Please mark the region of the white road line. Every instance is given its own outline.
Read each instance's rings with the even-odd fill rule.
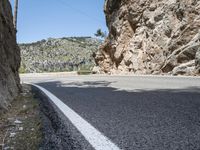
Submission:
[[[72,123],[79,131],[85,138],[93,147],[96,150],[120,150],[120,148],[112,142],[99,131],[89,123],[85,120],[73,110],[65,104],[58,98],[50,92],[44,88],[35,84],[30,84],[36,87],[46,94],[50,99],[64,114]]]

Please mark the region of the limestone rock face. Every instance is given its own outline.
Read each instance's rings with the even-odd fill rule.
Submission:
[[[107,23],[109,30],[109,34],[104,44],[101,46],[99,51],[96,56],[96,63],[101,68],[101,72],[109,73],[132,72],[138,74],[160,74],[164,73],[173,74],[171,73],[178,74],[180,73],[174,73],[178,66],[183,67],[182,64],[186,64],[185,66],[189,65],[189,71],[185,74],[195,74],[197,67],[195,65],[200,63],[190,63],[195,61],[195,55],[197,59],[196,53],[200,45],[200,0],[105,0],[105,11]],[[184,74],[182,70],[181,74]]]
[[[13,21],[10,3],[9,2],[8,0],[0,0],[0,109],[5,108],[9,105],[9,102],[13,100],[18,94],[20,87],[20,85],[18,73],[18,69],[20,65],[20,52],[18,46],[17,48],[15,30],[13,26]]]

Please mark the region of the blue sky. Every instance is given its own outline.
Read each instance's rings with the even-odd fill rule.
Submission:
[[[19,0],[18,28],[17,38],[19,43],[24,43],[37,41],[43,39],[50,37],[55,37],[60,38],[58,37],[81,36],[93,36],[97,29],[100,28],[104,31],[107,31],[107,29],[105,21],[105,17],[103,11],[104,0]],[[14,0],[11,0],[13,6]]]

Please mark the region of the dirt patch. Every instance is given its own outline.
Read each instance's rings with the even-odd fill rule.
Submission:
[[[30,87],[26,85],[26,87],[24,84],[23,88],[23,92],[19,95],[17,99],[13,101],[8,111],[0,114],[0,149],[5,150],[17,149],[24,150],[30,149],[34,150],[39,149],[40,145],[42,142],[42,138],[43,136],[41,130],[42,132],[42,123],[40,115],[39,105],[38,101],[34,98],[31,92],[31,88]]]

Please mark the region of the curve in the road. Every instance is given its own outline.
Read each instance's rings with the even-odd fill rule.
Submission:
[[[56,105],[71,122],[79,131],[85,138],[93,147],[96,150],[120,150],[120,148],[115,144],[99,131],[89,123],[85,120],[73,110],[65,104],[58,98],[50,92],[44,88],[35,84],[30,84],[33,86],[34,86],[40,90],[47,96],[48,96],[51,101]]]

